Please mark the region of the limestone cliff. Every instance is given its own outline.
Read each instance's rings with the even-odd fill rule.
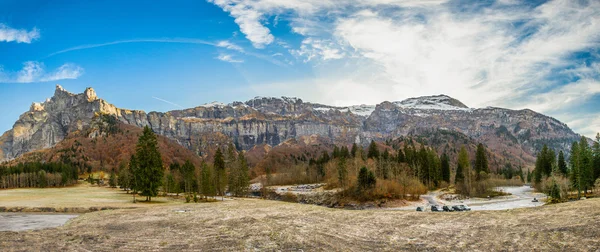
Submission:
[[[28,152],[54,146],[70,133],[89,125],[94,115],[103,114],[112,115],[123,123],[140,127],[149,126],[157,133],[173,140],[200,155],[210,146],[233,142],[239,149],[250,150],[253,146],[265,144],[275,146],[288,140],[306,136],[321,136],[336,144],[351,144],[355,142],[365,145],[372,140],[386,140],[408,135],[418,136],[425,129],[441,130],[461,133],[474,140],[485,143],[492,151],[510,153],[506,155],[533,157],[544,142],[556,149],[568,150],[571,142],[579,137],[564,124],[553,118],[528,110],[512,110],[492,107],[477,109],[469,108],[460,101],[444,95],[412,98],[397,102],[383,102],[377,105],[365,105],[341,107],[305,102],[296,98],[276,98],[258,97],[245,102],[234,102],[230,104],[213,103],[187,109],[170,111],[165,113],[120,109],[97,97],[93,88],[87,88],[83,94],[72,94],[57,85],[54,96],[42,103],[34,103],[29,111],[22,114],[12,128],[0,137],[0,160],[9,160]],[[528,163],[532,158],[520,158]]]

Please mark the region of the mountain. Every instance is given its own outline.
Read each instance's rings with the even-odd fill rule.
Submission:
[[[277,146],[294,139],[299,141],[306,136],[318,136],[326,142],[348,145],[356,143],[366,146],[371,140],[384,141],[406,136],[427,138],[434,143],[438,140],[431,138],[431,131],[457,134],[474,142],[482,142],[500,158],[532,165],[536,153],[544,143],[557,150],[568,150],[572,141],[580,138],[567,125],[553,118],[527,109],[515,110],[491,107],[483,108],[470,108],[458,100],[445,95],[418,97],[395,102],[385,102],[375,105],[363,105],[343,107],[306,102],[296,98],[257,97],[248,101],[225,104],[216,102],[187,109],[170,111],[166,113],[121,109],[97,97],[93,88],[87,88],[82,94],[72,94],[57,85],[54,96],[42,103],[33,103],[30,110],[21,115],[12,128],[0,137],[0,160],[10,160],[32,151],[53,147],[73,132],[79,131],[91,125],[94,117],[100,115],[112,115],[122,124],[139,127],[150,126],[156,133],[168,138],[201,156],[210,156],[210,149],[218,145],[233,143],[238,149],[249,150],[260,145]]]

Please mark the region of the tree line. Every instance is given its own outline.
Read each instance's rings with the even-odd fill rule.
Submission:
[[[76,183],[78,176],[78,167],[66,163],[50,162],[46,163],[36,162],[29,162],[25,163],[19,163],[13,166],[0,166],[0,188],[4,189],[13,188],[20,188],[35,187],[39,188],[67,186]]]
[[[570,191],[577,191],[577,198],[580,198],[582,194],[586,195],[589,190],[600,187],[600,132],[596,136],[596,141],[591,144],[586,137],[582,136],[579,141],[574,141],[571,146],[568,159],[562,151],[558,153],[544,145],[537,157],[534,171],[533,172],[533,182],[539,190],[544,191],[555,201],[565,201],[569,196]]]
[[[203,163],[198,168],[189,160],[183,164],[172,163],[168,169],[164,169],[155,134],[150,128],[145,127],[138,141],[135,154],[131,157],[128,165],[121,165],[118,175],[117,182],[121,188],[132,191],[146,197],[146,201],[151,201],[152,197],[158,196],[161,189],[164,194],[176,194],[185,193],[187,201],[196,200],[198,195],[204,198],[218,196],[223,196],[229,193],[234,196],[246,196],[249,188],[249,175],[247,162],[242,152],[236,154],[235,147],[230,144],[227,148],[227,155],[223,154],[221,148],[216,149],[213,164]]]

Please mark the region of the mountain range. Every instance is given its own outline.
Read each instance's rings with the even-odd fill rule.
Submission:
[[[419,139],[442,152],[461,144],[474,143],[484,143],[496,158],[523,165],[534,164],[536,154],[544,143],[556,150],[567,151],[573,141],[578,140],[580,136],[572,131],[567,125],[553,118],[528,109],[516,110],[494,107],[470,108],[460,101],[445,95],[425,96],[391,102],[385,101],[375,105],[336,106],[307,102],[297,98],[283,97],[259,97],[243,102],[222,103],[214,102],[187,109],[164,112],[148,112],[119,108],[98,97],[92,88],[87,88],[83,93],[74,94],[57,85],[53,96],[44,102],[32,104],[30,110],[22,114],[11,129],[0,136],[0,161],[13,160],[31,152],[54,148],[72,135],[81,136],[92,139],[98,137],[98,118],[107,115],[114,117],[119,125],[130,127],[141,127],[148,126],[158,134],[202,157],[209,157],[211,149],[231,143],[239,150],[249,151],[258,146],[263,150],[299,141],[306,145],[332,144],[349,145],[356,143],[366,147],[371,141],[389,142],[400,137]],[[451,147],[448,138],[436,137],[441,135],[453,136],[454,141]]]

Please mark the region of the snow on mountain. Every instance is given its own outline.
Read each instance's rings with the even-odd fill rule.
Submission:
[[[394,102],[394,104],[402,108],[408,109],[431,110],[460,110],[467,111],[472,110],[461,102],[455,99],[445,95],[437,95],[435,96],[426,96],[413,98],[409,98],[398,102]]]
[[[228,105],[220,102],[214,101],[215,102],[207,103],[199,106],[207,108],[218,107],[224,107]]]
[[[347,107],[348,110],[354,114],[362,116],[369,116],[374,111],[376,106],[374,105],[367,105],[363,104],[361,105],[356,105]]]

